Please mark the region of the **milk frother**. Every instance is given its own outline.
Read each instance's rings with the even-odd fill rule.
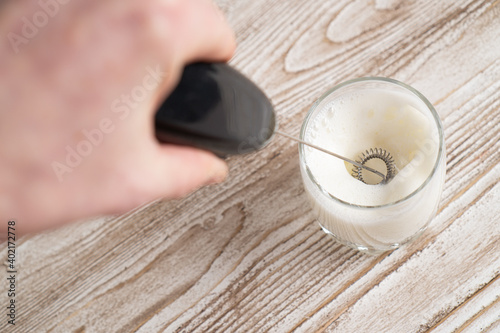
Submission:
[[[381,153],[381,148],[369,149],[357,162],[276,130],[276,119],[273,106],[264,93],[252,82],[243,75],[225,63],[195,63],[185,67],[182,76],[178,85],[157,111],[155,118],[155,126],[157,139],[161,142],[192,146],[211,151],[220,156],[247,153],[263,148],[271,139],[274,133],[279,134],[300,143],[319,150],[348,162],[354,165],[353,176],[364,182],[361,169],[367,170],[380,176],[384,184],[394,175],[393,160],[387,156],[388,152]],[[386,175],[363,164],[373,158],[380,158],[386,163],[387,171]]]

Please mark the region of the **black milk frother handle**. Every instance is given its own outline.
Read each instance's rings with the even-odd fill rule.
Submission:
[[[179,84],[157,111],[155,118],[155,126],[157,139],[161,142],[192,146],[211,151],[220,156],[247,153],[262,148],[271,138],[275,129],[275,117],[274,110],[270,102],[263,92],[253,83],[240,73],[224,63],[195,63],[185,67]]]

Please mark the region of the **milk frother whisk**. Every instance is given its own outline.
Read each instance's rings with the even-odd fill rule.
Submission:
[[[362,170],[366,170],[375,174],[382,178],[382,183],[389,181],[394,175],[394,161],[388,152],[380,148],[370,148],[360,156],[357,162],[277,130],[274,109],[265,94],[252,82],[240,73],[224,63],[195,63],[185,67],[182,76],[178,85],[157,111],[155,118],[155,127],[157,139],[161,142],[192,146],[211,151],[220,156],[247,153],[264,147],[271,139],[274,133],[281,135],[290,139],[346,161],[353,165],[352,176],[364,182]],[[387,171],[386,175],[363,164],[375,158],[381,159],[386,165]]]

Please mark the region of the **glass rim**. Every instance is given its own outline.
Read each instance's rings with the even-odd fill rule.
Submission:
[[[305,132],[312,115],[321,102],[337,90],[356,83],[373,81],[374,82],[382,82],[392,84],[403,88],[410,92],[422,101],[430,111],[437,127],[439,139],[439,150],[433,168],[423,183],[419,187],[409,194],[402,198],[395,201],[380,205],[359,205],[348,202],[336,197],[328,192],[315,178],[305,160],[304,145],[299,143],[299,157],[300,163],[304,165],[307,175],[314,185],[319,189],[322,194],[329,198],[348,206],[364,209],[368,209],[381,208],[393,206],[408,200],[424,189],[436,173],[444,153],[444,133],[441,120],[436,110],[426,97],[414,88],[400,81],[391,78],[372,76],[352,79],[345,81],[331,88],[321,95],[310,108],[302,124],[300,132],[300,139],[304,141]]]

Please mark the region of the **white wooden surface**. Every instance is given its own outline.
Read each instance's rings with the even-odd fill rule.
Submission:
[[[14,331],[1,314],[0,331],[5,332],[425,332],[500,332],[500,2],[475,0],[441,1],[398,0],[355,1],[271,0],[219,0],[235,32],[240,46],[231,64],[255,81],[269,96],[276,107],[281,129],[295,135],[309,107],[325,90],[345,80],[370,75],[393,77],[417,88],[434,104],[444,123],[447,146],[447,177],[440,211],[424,235],[410,245],[377,257],[367,256],[340,245],[321,232],[309,208],[300,179],[296,144],[279,137],[259,153],[229,158],[231,176],[224,184],[203,188],[181,201],[156,202],[121,217],[100,219],[72,225],[53,232],[21,238],[18,242],[18,319]],[[7,294],[1,291],[0,306],[6,305]],[[3,243],[2,258],[5,263],[6,247]]]

